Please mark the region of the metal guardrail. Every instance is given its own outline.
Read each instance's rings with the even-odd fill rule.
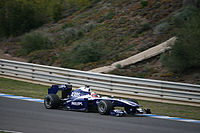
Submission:
[[[174,103],[187,105],[200,106],[200,85],[196,85],[183,83],[171,82],[156,80],[137,78],[121,76],[89,72],[62,68],[35,64],[22,62],[12,61],[8,60],[0,59],[0,75],[15,77],[21,79],[27,79],[32,81],[36,81],[49,83],[56,84],[65,84],[69,82],[74,86],[78,87],[84,85],[89,85],[95,90],[102,94],[111,94],[117,96],[123,97],[149,100]]]

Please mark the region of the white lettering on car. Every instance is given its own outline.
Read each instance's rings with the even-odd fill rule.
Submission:
[[[82,102],[71,102],[71,105],[80,106],[84,105],[83,104]]]
[[[67,86],[63,85],[58,85],[58,88],[65,88]]]
[[[72,92],[71,96],[74,97],[80,97],[80,92]]]

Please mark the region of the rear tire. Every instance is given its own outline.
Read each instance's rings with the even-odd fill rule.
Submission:
[[[108,115],[113,108],[112,102],[110,101],[105,100],[101,100],[98,105],[98,110],[99,114],[104,115]]]
[[[45,97],[44,102],[44,104],[47,109],[53,109],[58,108],[60,104],[60,100],[58,96],[59,95],[53,94],[49,94]]]

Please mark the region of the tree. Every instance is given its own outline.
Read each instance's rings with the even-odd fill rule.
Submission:
[[[43,16],[40,10],[32,1],[14,0],[8,0],[6,1],[4,0],[0,2],[0,34],[4,36],[16,36],[29,31],[42,25],[45,21]]]
[[[169,53],[162,56],[161,59],[162,63],[171,71],[178,72],[182,72],[190,68],[195,68],[200,67],[200,38],[199,40],[200,34],[200,14],[197,15],[193,17],[186,23],[185,23],[183,27],[177,30],[176,34],[178,38],[175,45],[172,47],[172,51]]]

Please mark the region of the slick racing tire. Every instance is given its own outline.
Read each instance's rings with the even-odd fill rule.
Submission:
[[[132,115],[134,115],[136,112],[136,108],[130,107],[131,106],[128,106],[124,107],[124,108],[127,114]]]
[[[102,100],[101,100],[98,105],[98,110],[99,114],[104,115],[108,115],[113,108],[113,106],[111,102],[112,101]]]
[[[127,113],[127,114],[132,115],[134,115],[136,112],[136,108],[134,108],[130,106],[128,106],[124,107],[124,108]],[[133,99],[130,99],[128,100],[137,104],[139,104],[137,100]]]
[[[47,109],[53,109],[58,108],[60,104],[60,100],[58,96],[59,95],[53,94],[49,94],[45,97],[44,102],[44,104]]]

